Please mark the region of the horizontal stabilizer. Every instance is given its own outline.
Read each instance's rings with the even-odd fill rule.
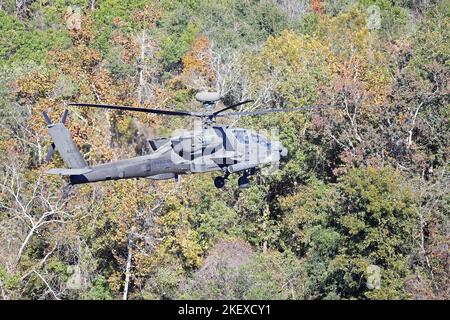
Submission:
[[[68,168],[54,168],[49,170],[45,173],[51,174],[68,176],[73,175],[79,175],[88,173],[92,171],[92,169],[86,168],[66,169]]]

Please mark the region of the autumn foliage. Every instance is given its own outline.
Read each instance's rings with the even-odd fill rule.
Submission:
[[[334,1],[196,1],[134,1],[102,0],[66,7],[63,1],[20,1],[20,7],[4,5],[0,13],[0,299],[426,299],[449,299],[448,234],[449,77],[448,10],[445,1],[345,1],[345,7]],[[89,166],[150,153],[149,139],[169,135],[176,129],[193,127],[188,119],[75,107],[66,104],[72,101],[198,111],[204,107],[193,98],[199,90],[218,91],[225,97],[218,107],[251,98],[256,102],[243,106],[243,110],[311,107],[303,111],[219,120],[221,124],[277,132],[277,137],[290,152],[273,175],[256,174],[247,190],[237,188],[237,175],[231,175],[226,187],[217,191],[212,183],[215,173],[182,176],[181,181],[128,180],[110,181],[67,188],[63,177],[46,175],[47,169],[65,167],[57,151],[48,163],[44,160],[51,143],[42,114],[45,110],[56,123],[65,109],[70,110],[66,125]],[[379,29],[368,28],[369,4],[379,4],[382,13]]]

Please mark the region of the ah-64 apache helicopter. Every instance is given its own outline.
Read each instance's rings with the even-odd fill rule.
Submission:
[[[50,134],[54,141],[49,149],[46,160],[49,161],[55,149],[59,151],[67,167],[50,169],[47,173],[60,175],[69,177],[69,185],[81,184],[101,181],[134,178],[147,178],[159,180],[177,179],[181,174],[220,171],[222,174],[214,179],[214,183],[217,188],[222,188],[230,174],[235,173],[242,175],[238,180],[239,187],[244,188],[249,186],[249,176],[253,175],[259,167],[277,162],[283,157],[287,157],[287,149],[278,141],[271,141],[264,136],[251,129],[230,127],[221,125],[215,125],[216,117],[237,116],[248,116],[279,112],[302,110],[312,107],[288,109],[270,109],[247,112],[224,112],[253,101],[247,100],[231,105],[216,111],[212,111],[216,102],[222,98],[220,94],[215,92],[201,92],[196,94],[196,99],[204,105],[206,112],[195,112],[152,109],[124,106],[81,103],[69,103],[73,106],[101,108],[149,113],[173,116],[195,117],[202,119],[202,127],[186,133],[166,138],[153,139],[149,141],[152,150],[150,154],[103,164],[89,166],[84,159],[71,138],[69,131],[64,125],[69,111],[65,110],[59,123],[52,123],[47,113],[43,113]]]

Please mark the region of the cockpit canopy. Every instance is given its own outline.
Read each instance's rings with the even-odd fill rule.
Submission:
[[[232,131],[235,137],[239,143],[247,145],[249,144],[249,137],[247,131],[248,130],[242,129],[233,129]]]
[[[243,129],[232,129],[233,135],[234,135],[238,142],[242,144],[247,145],[251,142],[255,143],[265,148],[270,149],[271,147],[271,142],[266,138],[263,135],[259,134]]]
[[[262,135],[253,133],[252,132],[251,137],[252,142],[254,142],[265,148],[270,149],[271,147],[271,142]]]

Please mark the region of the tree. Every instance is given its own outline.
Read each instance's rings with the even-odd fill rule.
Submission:
[[[220,240],[211,250],[202,268],[195,273],[192,279],[185,280],[180,287],[180,298],[197,299],[296,299],[301,289],[301,279],[302,273],[296,260],[275,252],[262,255],[254,253],[249,245],[240,239],[229,241]]]
[[[12,288],[3,288],[5,297],[18,299],[27,297],[27,294],[53,298],[59,300],[65,289],[56,287],[45,274],[50,265],[49,261],[51,256],[55,251],[60,242],[60,233],[63,233],[64,226],[74,220],[75,214],[65,208],[65,203],[53,188],[49,188],[49,183],[44,181],[43,175],[30,172],[23,172],[23,165],[15,159],[7,164],[2,164],[3,181],[1,187],[0,207],[1,211],[8,214],[2,214],[2,241],[8,243],[8,250],[2,254],[1,259],[3,268],[1,276],[1,280],[11,284],[12,278],[17,281]],[[20,290],[7,290],[15,288],[24,290],[29,285],[23,297]],[[30,286],[30,282],[40,281],[39,285],[35,283]],[[34,277],[34,281],[29,279]]]

